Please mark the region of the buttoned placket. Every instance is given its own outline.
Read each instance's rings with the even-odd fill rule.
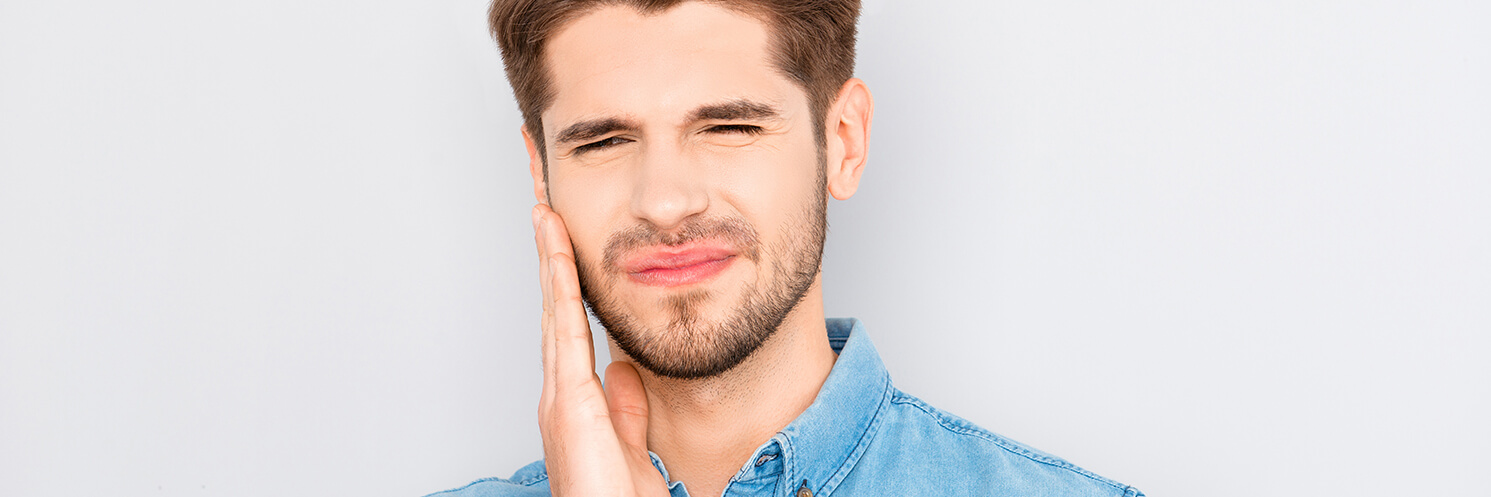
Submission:
[[[808,487],[808,481],[804,479],[796,492],[795,497],[813,497],[813,493],[811,491]]]

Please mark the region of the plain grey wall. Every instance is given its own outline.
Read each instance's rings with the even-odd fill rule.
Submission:
[[[985,426],[1158,496],[1478,494],[1491,448],[1491,91],[1491,8],[1485,2],[984,2],[878,2],[864,6],[859,71],[878,98],[870,164],[857,197],[833,204],[825,279],[829,315],[862,317],[900,387]],[[542,455],[534,423],[539,376],[529,185],[515,111],[478,0],[5,2],[0,3],[0,495],[418,495],[509,472]]]

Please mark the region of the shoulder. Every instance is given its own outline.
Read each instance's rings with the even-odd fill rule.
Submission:
[[[940,481],[943,486],[953,481],[971,495],[1143,496],[1137,489],[1100,476],[1059,458],[997,434],[964,419],[932,406],[912,395],[893,388],[883,422],[865,456],[853,472],[866,475],[889,472],[916,472]]]
[[[508,478],[487,478],[475,481],[462,487],[434,493],[426,497],[537,497],[550,495],[548,476],[542,459],[520,469]]]

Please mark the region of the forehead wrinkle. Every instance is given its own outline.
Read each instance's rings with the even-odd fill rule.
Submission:
[[[720,52],[722,58],[739,59],[742,44],[759,48],[744,57],[750,61],[740,60],[791,84],[791,80],[777,68],[773,61],[771,27],[757,13],[749,9],[737,9],[728,4],[687,2],[657,11],[642,11],[628,5],[602,3],[598,8],[584,12],[557,30],[543,56],[549,63],[556,96],[573,92],[586,93],[582,88],[615,90],[617,86],[610,76],[629,67],[650,66],[656,72],[659,67],[685,75],[701,70],[691,62],[702,54]],[[657,105],[667,100],[667,95],[622,95],[612,94],[610,98],[645,97],[642,101]],[[778,114],[793,110],[774,105]],[[721,30],[731,35],[722,39]]]

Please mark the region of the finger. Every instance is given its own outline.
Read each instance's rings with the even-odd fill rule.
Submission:
[[[541,205],[538,207],[544,210],[542,217],[540,218],[541,234],[545,251],[545,255],[550,256],[557,254],[567,254],[573,257],[573,251],[570,237],[566,224],[558,213],[551,210],[546,206]]]
[[[548,232],[549,230],[547,218],[551,212],[547,205],[539,204],[534,209],[535,241],[539,258],[539,271],[544,310],[547,310],[552,300],[550,281],[552,276],[549,268],[550,248]]]
[[[553,211],[548,205],[540,204],[539,208],[543,209],[543,214],[540,220],[541,231],[544,239],[543,244],[548,256],[548,264],[552,266],[554,262],[553,256],[562,254],[568,256],[568,267],[575,270],[576,276],[565,278],[569,281],[574,281],[578,290],[577,270],[572,242],[568,233],[566,225],[559,214]],[[551,306],[560,299],[554,288],[559,278],[548,278],[550,303]],[[589,376],[594,376],[595,359],[593,346],[588,352],[588,364],[591,372]],[[585,325],[587,344],[591,339],[587,321]],[[583,318],[585,314],[583,308],[583,301],[581,301],[579,315]],[[558,315],[557,311],[551,310],[551,315]],[[577,290],[572,294],[577,296],[581,293]]]
[[[592,337],[580,292],[576,270],[571,257],[564,253],[557,253],[550,257],[551,271],[554,275],[552,283],[555,299],[553,303],[553,326],[556,388],[562,388],[579,385],[596,380]]]
[[[541,282],[543,296],[546,328],[547,360],[546,378],[551,379],[557,378],[556,373],[558,361],[555,345],[556,341],[555,331],[557,324],[555,304],[558,300],[555,294],[554,283],[556,276],[553,255],[557,253],[573,254],[567,231],[561,217],[545,204],[537,204],[534,209],[537,219],[539,245],[541,252],[540,264],[542,273]],[[549,399],[554,399],[551,380],[546,391],[550,395]]]
[[[539,408],[539,419],[544,420],[554,399],[553,390],[554,347],[553,324],[549,283],[552,278],[548,262],[548,256],[545,246],[545,237],[543,231],[543,217],[548,211],[547,206],[540,204],[534,207],[531,214],[534,228],[534,238],[539,260],[539,277],[541,289],[541,363],[543,379]]]
[[[554,391],[554,384],[556,363],[555,350],[555,341],[553,311],[546,294],[541,319],[541,350],[543,381],[539,409],[540,420],[544,419],[555,398]],[[553,277],[550,272],[540,279],[548,280]]]
[[[544,213],[542,208],[542,204],[537,204],[531,211],[532,224],[535,236],[535,242],[539,252],[540,261],[542,264],[544,256],[541,237],[540,236],[540,222]]]
[[[614,361],[605,370],[605,394],[613,428],[624,447],[645,453],[647,449],[647,441],[648,401],[639,374],[631,364],[623,361]]]

